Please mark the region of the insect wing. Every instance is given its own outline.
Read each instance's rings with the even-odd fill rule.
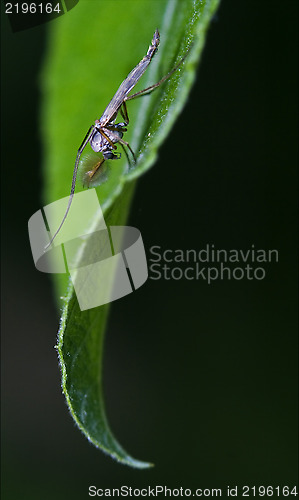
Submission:
[[[137,83],[146,70],[158,48],[160,36],[157,29],[154,34],[152,42],[150,46],[147,53],[134,69],[132,70],[126,78],[121,84],[114,96],[106,108],[100,119],[100,125],[105,126],[109,122],[110,122],[113,116],[116,115],[123,102],[125,98],[134,87]]]

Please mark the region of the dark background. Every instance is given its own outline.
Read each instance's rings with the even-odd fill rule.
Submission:
[[[28,241],[27,220],[42,205],[41,156],[39,132],[39,96],[38,77],[46,47],[47,25],[12,35],[6,17],[2,16],[2,309],[2,394],[3,490],[5,499],[88,499],[88,486],[117,487],[123,484],[134,487],[161,484],[169,487],[214,488],[237,485],[295,485],[297,465],[297,354],[296,228],[297,224],[297,5],[297,1],[236,1],[224,0],[211,26],[196,82],[184,111],[161,150],[158,163],[139,182],[129,223],[140,229],[147,250],[153,245],[176,249],[203,248],[208,242],[218,248],[246,250],[251,247],[279,250],[279,263],[266,265],[267,275],[264,281],[222,281],[209,285],[201,281],[149,281],[137,292],[113,304],[106,341],[105,386],[108,416],[117,438],[132,455],[157,464],[153,470],[137,471],[116,463],[89,444],[73,423],[60,390],[60,376],[54,346],[59,317],[54,304],[49,276],[35,271]]]

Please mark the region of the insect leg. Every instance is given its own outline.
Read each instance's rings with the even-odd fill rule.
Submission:
[[[112,133],[115,137],[115,142],[119,142],[119,143],[124,145],[127,146],[131,153],[133,157],[135,162],[136,162],[136,158],[135,155],[128,142],[124,141],[119,135],[113,134],[113,131],[111,130]],[[102,129],[98,129],[108,142],[112,145],[115,150],[116,148],[116,147],[114,143],[108,137],[103,131]]]
[[[129,156],[123,144],[121,142],[120,144],[126,156],[129,166],[130,167],[131,167],[131,163],[129,157]]]
[[[78,167],[81,155],[92,135],[95,128],[94,124],[89,129],[85,136],[85,137],[80,146],[77,153],[75,164],[74,168],[70,194],[68,204],[65,213],[61,222],[58,228],[51,239],[49,243],[46,245],[45,250],[53,243],[53,241],[59,232],[61,228],[64,223],[70,209],[74,194],[76,182]]]
[[[117,149],[117,147],[112,141],[105,133],[102,128],[97,128],[97,129],[101,134],[107,141],[113,149]]]
[[[179,68],[186,58],[192,46],[193,45],[191,45],[183,57],[179,62],[171,71],[155,84],[148,87],[138,92],[124,98],[124,102],[144,95],[150,94],[154,89],[158,87],[168,79],[172,76],[173,73]]]
[[[93,177],[99,169],[103,164],[105,160],[103,157],[92,169],[85,174],[88,176],[89,180],[92,180]],[[87,183],[87,187],[89,187],[88,185]],[[86,183],[84,186],[85,187]]]
[[[123,123],[115,124],[109,125],[109,124],[104,127],[110,131],[121,131],[123,133],[127,132],[126,124],[125,122]]]
[[[134,152],[130,146],[129,143],[120,138],[119,141],[120,144],[123,145],[127,146],[131,153],[133,157],[135,164],[136,162],[136,157]]]
[[[121,116],[122,116],[127,126],[129,123],[129,118],[127,108],[125,101],[126,100],[124,100],[120,109]]]

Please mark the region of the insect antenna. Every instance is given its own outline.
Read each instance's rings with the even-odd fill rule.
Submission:
[[[44,250],[47,250],[52,244],[57,235],[60,231],[65,221],[67,216],[70,209],[74,194],[76,182],[78,168],[80,156],[78,154],[77,157],[73,173],[72,183],[71,187],[71,191],[69,197],[68,204],[65,213],[61,222],[58,228],[52,237],[49,243],[46,245]]]
[[[52,237],[49,243],[45,246],[44,251],[46,251],[52,244],[57,235],[61,229],[65,221],[70,209],[74,194],[76,182],[79,163],[80,157],[92,134],[94,129],[94,128],[93,124],[89,129],[79,149],[78,150],[74,168],[71,187],[71,190],[66,210],[62,220],[58,228]]]

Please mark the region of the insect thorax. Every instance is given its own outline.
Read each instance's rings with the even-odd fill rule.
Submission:
[[[113,149],[111,143],[105,138],[108,137],[113,144],[115,144],[122,138],[123,134],[124,133],[120,130],[115,130],[111,131],[105,128],[102,132],[106,135],[105,136],[96,130],[95,129],[94,133],[90,139],[90,144],[92,149],[96,152],[110,151]]]

